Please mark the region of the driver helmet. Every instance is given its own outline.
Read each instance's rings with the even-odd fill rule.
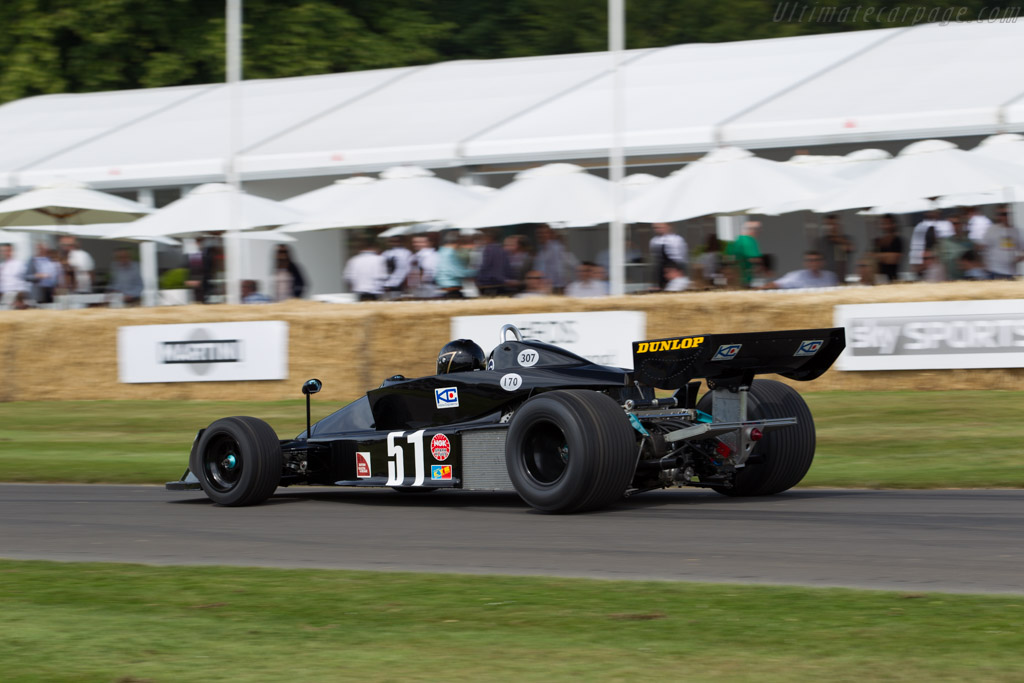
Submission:
[[[485,357],[482,348],[470,339],[459,339],[447,343],[440,351],[437,361],[437,374],[443,374],[485,369]]]

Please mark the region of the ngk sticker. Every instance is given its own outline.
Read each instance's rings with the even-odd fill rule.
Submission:
[[[451,447],[450,440],[443,434],[437,434],[431,439],[430,446],[430,451],[433,457],[439,461],[443,461],[447,459],[451,452]]]
[[[356,470],[357,478],[371,478],[370,452],[356,452]]]

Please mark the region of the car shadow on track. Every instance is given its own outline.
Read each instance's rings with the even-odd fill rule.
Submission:
[[[261,506],[273,506],[309,502],[421,510],[440,509],[497,509],[520,510],[534,514],[547,514],[532,509],[513,492],[491,492],[452,490],[437,490],[433,492],[400,492],[381,488],[301,487],[281,488]],[[794,489],[774,496],[742,498],[725,496],[709,490],[691,489],[665,489],[635,494],[602,509],[582,514],[602,514],[665,507],[689,507],[763,505],[766,500],[783,499],[790,502],[852,496],[877,495],[878,491],[837,489]],[[191,497],[169,501],[181,505],[214,505],[205,497]]]

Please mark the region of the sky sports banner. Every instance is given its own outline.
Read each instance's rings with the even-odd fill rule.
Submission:
[[[504,324],[516,324],[525,339],[535,339],[564,348],[597,363],[618,367],[631,368],[633,363],[631,343],[646,338],[646,313],[637,311],[605,311],[577,313],[549,313],[452,317],[451,332],[453,339],[468,338],[480,345],[486,356],[499,342],[499,333]]]
[[[871,370],[964,369],[1024,367],[1024,299],[1016,300],[995,300],[839,305],[834,308],[834,324],[846,328],[847,347],[838,360],[838,369],[850,371]]]
[[[159,325],[120,327],[118,331],[118,349],[119,381],[124,383],[202,382],[288,379],[288,323],[281,321],[245,322]]]

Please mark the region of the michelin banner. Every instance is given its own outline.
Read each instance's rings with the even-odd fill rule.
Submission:
[[[279,380],[288,378],[288,323],[281,321],[157,325],[120,327],[118,331],[119,382],[124,383],[202,382],[264,380]]]
[[[838,369],[846,371],[881,370],[963,369],[1024,367],[1024,299],[840,305],[834,308],[834,324],[846,328],[847,347],[838,360]]]
[[[452,339],[467,338],[477,342],[487,355],[499,342],[499,332],[504,324],[509,323],[517,326],[525,339],[535,339],[561,347],[599,364],[628,368],[633,366],[631,342],[646,339],[646,313],[637,311],[604,311],[575,313],[543,313],[531,314],[453,317],[451,321]]]

